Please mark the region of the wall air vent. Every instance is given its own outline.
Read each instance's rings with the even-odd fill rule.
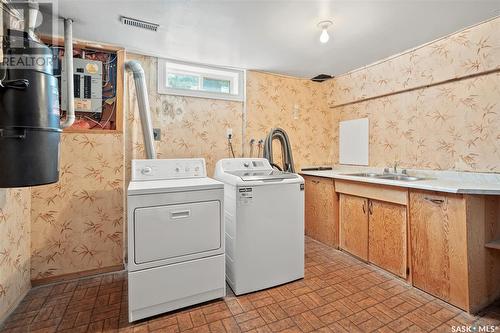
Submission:
[[[152,23],[132,18],[123,16],[121,16],[121,20],[122,24],[131,26],[135,27],[149,30],[154,31],[156,32],[159,26],[159,24]]]
[[[316,76],[310,79],[313,81],[316,82],[322,82],[333,78],[333,76],[325,74],[321,74]]]

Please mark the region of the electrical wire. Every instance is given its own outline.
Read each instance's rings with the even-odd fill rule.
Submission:
[[[233,149],[232,140],[229,136],[228,139],[228,143],[229,151],[233,158],[235,158],[235,154]]]
[[[249,157],[251,158],[253,157],[254,147],[255,139],[251,139],[249,143],[250,144],[250,148]]]

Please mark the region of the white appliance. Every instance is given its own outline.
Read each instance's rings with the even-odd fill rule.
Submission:
[[[129,321],[133,321],[165,312],[225,296],[224,225],[222,221],[223,207],[223,184],[206,176],[205,159],[168,159],[132,160],[132,178],[128,188],[128,238],[128,289]]]
[[[219,160],[216,165],[215,178],[225,183],[224,200],[224,211],[226,246],[226,279],[234,293],[238,295],[264,289],[299,279],[304,277],[304,179],[297,174],[274,171],[266,158],[237,158]]]

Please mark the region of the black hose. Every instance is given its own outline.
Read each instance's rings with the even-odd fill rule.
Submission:
[[[12,89],[23,90],[29,87],[29,81],[26,79],[16,79],[18,80],[14,80],[0,81],[0,89],[8,89],[8,88]]]
[[[281,144],[282,158],[283,166],[282,170],[288,172],[294,173],[295,171],[293,159],[291,145],[287,133],[283,129],[279,128],[273,128],[269,133],[264,143],[263,157],[269,160],[270,164],[275,166],[276,164],[273,163],[272,143],[274,139],[278,139]]]

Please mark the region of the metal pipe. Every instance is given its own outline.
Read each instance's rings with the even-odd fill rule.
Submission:
[[[65,69],[67,89],[67,96],[66,117],[65,121],[60,124],[60,128],[65,128],[69,127],[73,124],[75,120],[74,101],[74,94],[73,65],[73,49],[72,26],[73,22],[72,19],[66,18],[64,21],[64,53]]]
[[[136,88],[136,93],[139,110],[146,154],[147,159],[155,159],[156,155],[153,140],[152,120],[151,120],[145,75],[144,71],[140,63],[136,61],[127,61],[125,64],[125,68],[133,73],[134,81]]]

